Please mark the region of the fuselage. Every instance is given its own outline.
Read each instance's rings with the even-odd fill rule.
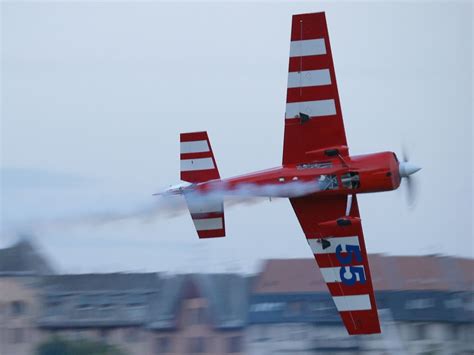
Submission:
[[[240,195],[262,197],[294,197],[317,194],[322,196],[341,195],[387,191],[397,189],[400,184],[399,162],[394,152],[383,152],[372,154],[344,157],[337,155],[317,162],[294,165],[287,165],[225,179],[213,180],[191,185],[181,188],[182,192],[191,191],[207,194],[217,191],[227,195]]]

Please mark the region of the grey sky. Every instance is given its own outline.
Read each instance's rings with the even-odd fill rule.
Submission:
[[[32,223],[115,212],[132,214],[153,202],[152,193],[179,180],[179,132],[208,130],[221,174],[225,177],[279,165],[281,161],[291,14],[326,11],[344,119],[352,155],[387,150],[400,152],[403,142],[408,146],[412,161],[424,167],[417,177],[420,192],[415,211],[407,210],[404,191],[359,196],[359,200],[368,251],[395,254],[443,254],[473,256],[472,83],[472,3],[311,3],[307,2],[257,3],[179,3],[136,2],[84,3],[2,2],[1,231],[0,247],[10,243],[17,231],[33,231],[39,243],[64,271],[146,270],[193,271],[252,270],[261,258],[312,257],[288,200],[275,200],[226,208],[226,239],[199,241],[187,212],[172,218],[157,218],[150,221],[125,221],[101,225],[82,225],[44,229],[31,228]]]

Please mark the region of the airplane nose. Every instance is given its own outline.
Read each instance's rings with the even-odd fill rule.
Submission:
[[[399,165],[399,173],[401,177],[407,177],[415,173],[420,170],[422,168],[414,164],[412,164],[408,162],[400,162]]]

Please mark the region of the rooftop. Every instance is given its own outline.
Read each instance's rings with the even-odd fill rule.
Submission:
[[[177,326],[176,319],[180,303],[184,299],[188,297],[202,297],[207,299],[212,320],[214,327],[222,329],[238,328],[245,325],[247,315],[248,299],[248,278],[241,275],[233,274],[192,274],[190,275],[177,275],[163,280],[163,286],[153,306],[154,311],[153,318],[150,328],[157,329],[170,329]]]
[[[45,257],[44,258],[38,250],[27,237],[24,237],[12,246],[0,250],[0,275],[10,275],[14,276],[19,275],[45,275],[54,273],[53,269]]]
[[[42,286],[45,292],[49,294],[60,294],[75,293],[119,291],[126,292],[137,292],[156,291],[159,286],[159,278],[157,273],[107,273],[99,274],[95,273],[93,274],[77,274],[55,275],[45,276],[42,280]]]
[[[472,291],[474,286],[474,259],[468,259],[443,256],[388,256],[380,254],[370,254],[369,260],[374,290],[384,291],[389,290],[435,290],[458,291]],[[261,272],[257,277],[252,289],[254,294],[319,292],[327,290],[320,271],[314,259],[272,259],[265,262]]]

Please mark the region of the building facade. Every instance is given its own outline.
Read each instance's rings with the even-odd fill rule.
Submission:
[[[258,274],[250,277],[236,274],[204,274],[166,275],[155,273],[123,273],[58,275],[29,241],[24,240],[10,248],[0,250],[0,355],[32,355],[41,343],[55,336],[71,340],[89,339],[111,344],[128,354],[146,355],[163,354],[385,354],[461,355],[474,354],[474,290],[474,260],[457,258],[429,256],[421,257],[369,256],[383,334],[364,336],[348,336],[314,260],[298,259],[268,260]]]
[[[249,315],[246,330],[246,351],[250,354],[426,354],[474,354],[474,341],[470,334],[474,334],[474,295],[472,289],[472,272],[474,264],[471,260],[431,256],[423,257],[395,257],[370,255],[370,263],[382,331],[379,335],[348,336],[320,273],[314,271],[316,266],[313,260],[294,259],[290,260],[269,260],[255,279],[249,302]],[[445,264],[452,266],[449,273],[455,274],[456,278],[446,276]]]
[[[21,355],[26,354],[33,354],[38,344],[42,341],[41,334],[37,322],[42,310],[40,291],[40,284],[43,276],[55,272],[47,260],[39,253],[37,248],[26,239],[22,239],[10,248],[0,249],[0,355],[15,354]]]
[[[153,301],[157,298],[160,288],[160,278],[158,274],[152,273],[110,273],[108,274],[48,275],[42,278],[40,298],[41,296],[42,311],[36,322],[44,338],[53,335],[72,340],[88,339],[97,340],[114,345],[128,354],[149,354],[149,336],[146,327],[150,320],[151,309]]]
[[[38,328],[36,322],[40,313],[40,298],[34,283],[35,279],[28,277],[6,277],[0,277],[0,354],[33,354],[34,350],[40,339],[40,333]]]
[[[195,275],[181,275],[170,277],[163,281],[162,292],[155,305],[155,311],[152,322],[147,326],[153,336],[154,350],[153,354],[240,354],[244,354],[244,333],[247,315],[248,285],[248,279],[239,275],[231,274],[199,274]]]

